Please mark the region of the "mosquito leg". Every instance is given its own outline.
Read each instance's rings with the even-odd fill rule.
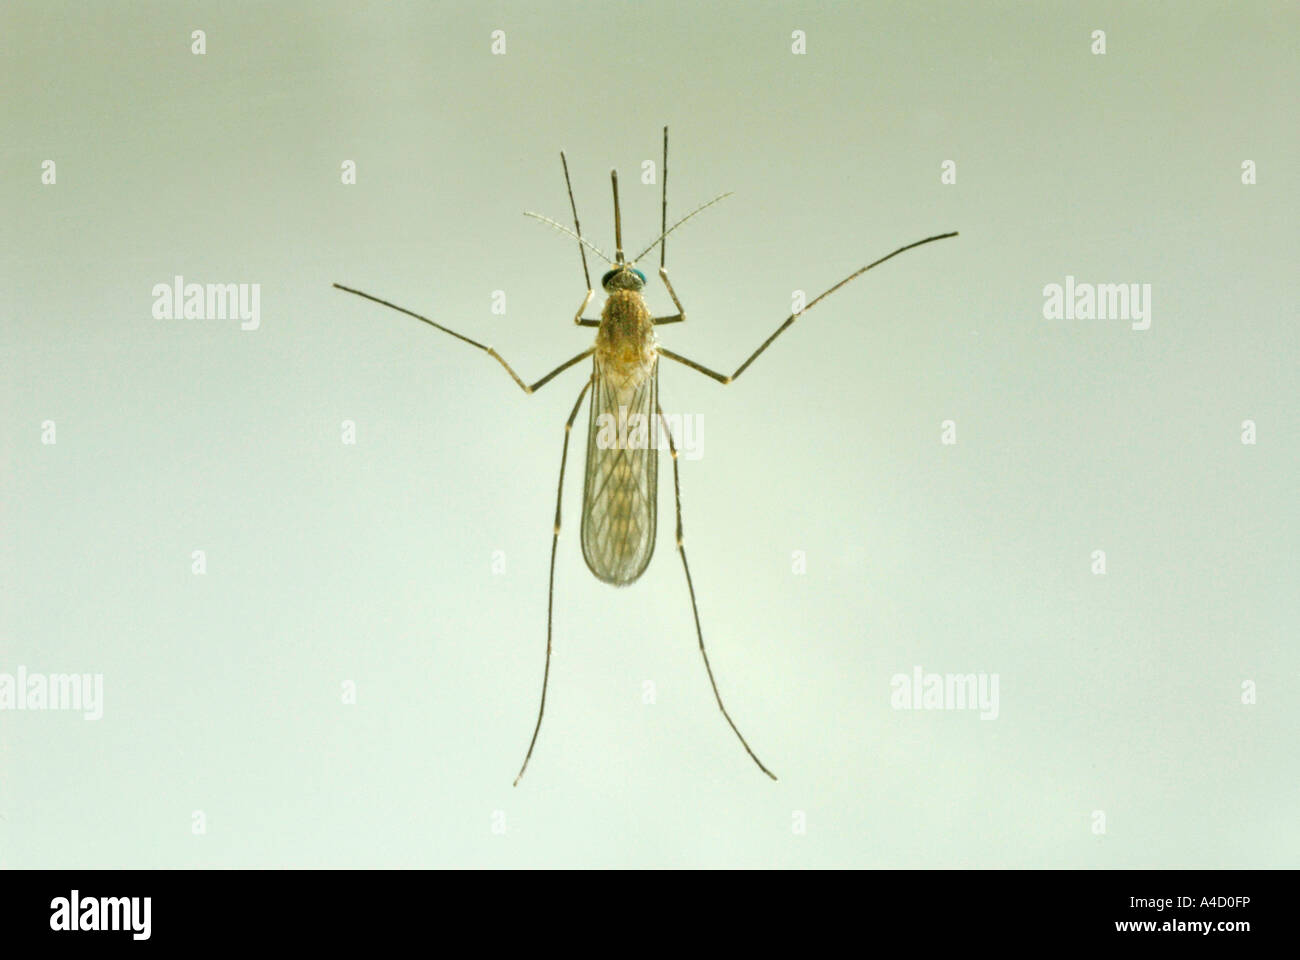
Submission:
[[[581,326],[597,327],[601,324],[599,319],[589,319],[582,316],[594,296],[594,291],[589,289],[586,294],[584,299],[574,317],[575,324]]]
[[[660,263],[659,274],[669,293],[677,310],[677,314],[653,319],[653,324],[658,325],[686,321],[685,312],[669,280],[665,265],[666,255],[666,235],[667,231],[666,214],[666,191],[668,175],[668,126],[663,128],[663,153],[661,171],[662,196],[661,201],[661,220]]]
[[[661,238],[667,234],[666,214],[666,191],[668,172],[667,158],[668,154],[668,128],[666,124],[663,130],[663,156],[661,170],[661,184],[662,188],[661,201]],[[667,280],[665,271],[666,249],[666,239],[660,245],[661,253],[660,273],[666,284]],[[678,304],[679,315],[681,311],[680,303]],[[677,302],[674,294],[673,298],[675,303]]]
[[[678,311],[675,315],[652,318],[653,325],[659,325],[680,322],[684,322],[686,318],[684,310],[670,282],[666,267],[660,266],[659,274],[669,293],[672,300]]]
[[[576,356],[565,362],[542,378],[538,381],[526,388],[526,392],[530,393],[534,392],[564,370],[590,356],[596,351],[594,347]]]
[[[552,648],[552,628],[555,564],[558,541],[561,525],[561,509],[563,485],[569,440],[573,424],[578,414],[582,401],[593,381],[589,378],[579,395],[565,425],[565,431],[558,485],[548,586],[547,641],[544,674],[538,717],[522,766],[514,782],[515,787],[524,774],[535,745],[543,718],[549,675],[549,670]]]
[[[929,237],[904,246],[854,272],[810,301],[800,313],[792,314],[728,377],[661,347],[659,353],[696,370],[726,385],[738,378],[777,338],[801,316],[809,311],[819,302],[871,269],[904,252],[934,241],[958,236],[956,231]]]
[[[438,330],[480,349],[500,362],[515,382],[527,395],[535,392],[560,373],[594,353],[594,347],[566,361],[542,378],[531,385],[525,384],[505,360],[491,347],[471,339],[410,310],[356,289],[335,283],[334,287],[383,305],[421,321]]]
[[[585,320],[582,315],[593,298],[595,292],[591,285],[589,270],[581,235],[580,225],[573,193],[565,154],[561,150],[561,156],[567,190],[573,215],[575,232],[579,241],[579,248],[587,291],[586,297],[574,317],[575,324],[582,326],[599,326],[599,320]]]
[[[700,650],[712,689],[719,707],[725,719],[759,769],[774,780],[778,778],[765,767],[750,747],[729,715],[719,692],[705,649],[695,593],[684,548],[678,459],[678,455],[669,426],[660,406],[656,401],[656,412],[667,436],[673,468],[674,489],[676,512],[676,542],[686,578]]]
[[[733,378],[719,373],[680,355],[675,353],[660,345],[657,350],[660,355],[667,357],[685,365],[725,385],[730,383]]]

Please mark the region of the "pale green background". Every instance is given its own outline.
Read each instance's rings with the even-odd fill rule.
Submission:
[[[414,865],[1295,866],[1300,855],[1296,509],[1297,13],[1293,3],[1047,4],[655,4],[23,3],[0,12],[0,202],[3,521],[0,669],[103,672],[106,716],[0,713],[0,866]],[[963,235],[902,257],[818,306],[731,388],[670,364],[660,379],[665,409],[704,415],[704,459],[682,465],[687,541],[714,665],[733,714],[780,783],[756,771],[716,710],[700,663],[664,496],[657,556],[635,587],[614,591],[587,574],[576,539],[581,472],[571,473],[558,569],[557,635],[548,718],[526,779],[510,788],[535,717],[544,643],[545,581],[563,420],[583,380],[576,370],[526,398],[490,358],[403,317],[329,288],[335,280],[366,288],[492,344],[532,379],[590,342],[569,320],[583,292],[574,246],[520,212],[568,213],[557,152],[567,149],[585,228],[610,247],[609,168],[624,171],[627,245],[649,242],[658,223],[658,188],[638,181],[670,123],[672,212],[729,189],[737,194],[674,236],[668,259],[691,321],[661,334],[672,349],[729,371],[787,315],[793,289],[815,293],[896,245],[953,228]],[[1001,675],[1001,717],[891,711],[889,677],[917,666]],[[186,279],[262,284],[262,324],[151,319],[152,285]],[[1065,279],[1154,284],[1154,322],[1044,320],[1042,287]],[[191,550],[207,550],[209,574],[190,575]],[[508,55],[490,55],[491,30],[507,31]],[[957,421],[957,446],[939,444],[942,420]],[[57,186],[40,185],[42,160],[57,161]],[[807,31],[808,54],[791,55],[791,30]],[[1259,444],[1241,445],[1242,420],[1257,421]],[[358,683],[359,704],[340,705],[342,681]],[[1092,550],[1106,550],[1109,574],[1091,575]],[[43,420],[57,421],[57,446],[39,443]],[[807,551],[808,574],[791,575],[791,551]],[[340,444],[342,420],[358,424],[358,445]],[[1258,163],[1258,186],[1240,184],[1245,159]],[[207,55],[190,54],[194,28],[207,31]],[[358,185],[339,184],[346,159],[358,163]],[[958,185],[939,183],[946,159],[958,162]],[[489,312],[495,289],[508,292],[506,316]],[[1099,27],[1110,52],[1089,53]]]

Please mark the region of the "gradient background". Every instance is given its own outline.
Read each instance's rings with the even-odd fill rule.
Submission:
[[[1052,4],[111,4],[23,2],[0,11],[0,282],[3,501],[0,671],[103,672],[106,716],[0,712],[0,866],[232,865],[1295,866],[1300,855],[1296,367],[1297,8],[1290,3]],[[526,398],[491,359],[399,315],[329,288],[335,280],[377,293],[495,346],[531,381],[591,342],[570,320],[584,290],[573,245],[520,212],[568,216],[558,151],[567,150],[585,232],[612,247],[608,169],[623,171],[625,232],[635,251],[657,233],[660,188],[638,182],[667,122],[672,133],[670,216],[727,189],[737,193],[673,236],[668,263],[691,320],[661,332],[667,347],[729,372],[787,315],[795,288],[812,295],[897,245],[954,228],[962,236],[906,254],[819,305],[728,389],[670,362],[660,376],[664,409],[703,415],[703,460],[682,462],[686,539],[714,667],[733,716],[780,783],[757,772],[716,710],[698,654],[671,528],[670,461],[662,461],[659,550],[644,578],[625,591],[598,584],[579,556],[580,468],[570,473],[557,575],[556,645],[546,723],[524,782],[511,789],[535,716],[543,660],[547,562],[563,421],[583,380],[574,370]],[[178,274],[193,282],[261,283],[262,328],[244,333],[237,321],[153,320],[151,287]],[[891,710],[889,678],[913,670],[1000,674],[1000,716]],[[1078,280],[1153,284],[1153,322],[1044,320],[1043,285]],[[1107,30],[1107,55],[1091,55],[1091,30]],[[192,550],[207,551],[208,575],[190,574]],[[57,161],[57,186],[40,184],[42,160]],[[490,55],[492,30],[507,31],[507,55]],[[1258,445],[1240,443],[1242,420],[1257,421]],[[1107,551],[1108,575],[1090,573],[1092,550]],[[207,55],[191,55],[191,30],[206,30]],[[656,280],[648,300],[662,314],[671,303]],[[791,55],[792,30],[806,30],[808,54]],[[942,161],[957,161],[957,185],[940,184]],[[57,445],[40,444],[43,420],[57,421]],[[957,422],[958,444],[939,444],[945,419]],[[1245,159],[1258,164],[1258,185],[1239,182]],[[358,165],[357,185],[339,183],[343,160]]]

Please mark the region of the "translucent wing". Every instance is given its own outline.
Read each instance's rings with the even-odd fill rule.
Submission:
[[[656,493],[658,460],[657,385],[657,365],[638,383],[619,382],[617,376],[611,377],[597,361],[590,411],[581,534],[584,558],[590,570],[599,580],[619,586],[630,584],[642,575],[653,553],[656,533]]]

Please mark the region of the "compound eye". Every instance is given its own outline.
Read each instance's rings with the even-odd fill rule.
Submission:
[[[644,286],[646,282],[646,276],[639,269],[633,268],[632,271],[640,280],[642,285]]]
[[[601,284],[602,288],[607,288],[610,282],[617,274],[619,270],[610,270],[603,275],[601,279]]]

